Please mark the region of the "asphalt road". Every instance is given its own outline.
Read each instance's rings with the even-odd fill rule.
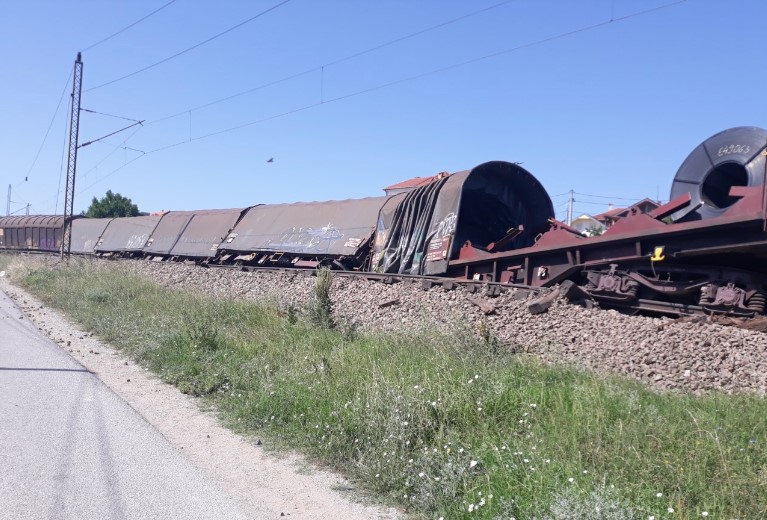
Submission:
[[[238,519],[247,517],[235,502],[224,494],[209,478],[196,468],[155,429],[99,380],[38,331],[0,290],[0,519]]]

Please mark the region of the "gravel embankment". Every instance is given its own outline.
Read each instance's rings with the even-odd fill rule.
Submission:
[[[478,330],[480,321],[485,320],[493,334],[510,346],[539,356],[549,362],[569,362],[601,372],[622,374],[639,380],[657,389],[691,391],[697,394],[718,390],[730,393],[753,393],[763,396],[767,393],[767,334],[707,323],[684,323],[665,318],[631,317],[611,310],[587,309],[558,300],[545,314],[531,315],[527,310],[527,302],[510,292],[489,300],[496,308],[496,312],[487,316],[467,298],[472,296],[460,288],[448,292],[438,286],[424,291],[419,284],[399,283],[391,285],[337,276],[334,281],[332,295],[336,319],[364,328],[401,331],[434,328],[469,327]],[[213,296],[270,301],[284,308],[291,305],[300,308],[310,302],[315,280],[314,276],[281,272],[247,272],[219,269],[205,269],[190,265],[129,261],[115,263],[125,270],[153,279],[162,285],[197,290]]]

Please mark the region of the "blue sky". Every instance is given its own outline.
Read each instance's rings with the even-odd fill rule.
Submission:
[[[0,189],[12,185],[12,212],[52,213],[62,211],[63,193],[60,183],[72,67],[77,51],[84,50],[83,108],[147,123],[79,150],[75,210],[80,212],[109,189],[131,198],[144,211],[243,207],[255,204],[352,198],[383,194],[382,187],[408,178],[464,170],[490,160],[519,161],[546,186],[562,219],[569,189],[578,192],[574,213],[595,213],[644,197],[667,199],[674,173],[690,151],[710,135],[733,126],[767,126],[764,26],[767,4],[762,0],[511,0],[289,0],[220,1],[178,0],[122,33],[90,49],[84,49],[151,13],[170,0],[0,1],[0,48],[3,59]],[[81,114],[81,144],[119,129],[132,121],[90,113]],[[197,44],[276,5],[276,9],[174,59],[123,80],[101,86]],[[257,90],[202,108],[197,107],[252,89]],[[67,88],[55,118],[55,108]]]

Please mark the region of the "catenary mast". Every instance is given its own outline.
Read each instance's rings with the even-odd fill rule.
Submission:
[[[64,230],[62,238],[61,253],[62,258],[66,255],[70,255],[71,245],[71,230],[73,214],[75,186],[75,180],[78,144],[79,130],[79,120],[81,101],[81,94],[83,65],[79,51],[74,65],[73,86],[71,97],[70,127],[69,140],[68,160],[64,207]]]

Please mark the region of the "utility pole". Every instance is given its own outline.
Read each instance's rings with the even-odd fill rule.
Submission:
[[[83,65],[79,51],[74,65],[73,86],[71,104],[68,162],[65,194],[64,211],[64,229],[62,237],[61,252],[61,257],[63,260],[65,254],[69,256],[71,248],[71,228],[73,216],[76,166],[79,131],[79,120],[81,101],[81,94]]]
[[[575,201],[574,196],[574,190],[570,190],[569,192],[569,196],[567,214],[566,222],[567,226],[572,224],[573,216],[573,206]]]
[[[28,217],[30,210],[30,203],[27,203],[26,208],[26,214]]]
[[[7,203],[6,216],[9,216],[10,214],[11,196],[12,188],[11,184],[9,184],[8,189],[7,199]]]

